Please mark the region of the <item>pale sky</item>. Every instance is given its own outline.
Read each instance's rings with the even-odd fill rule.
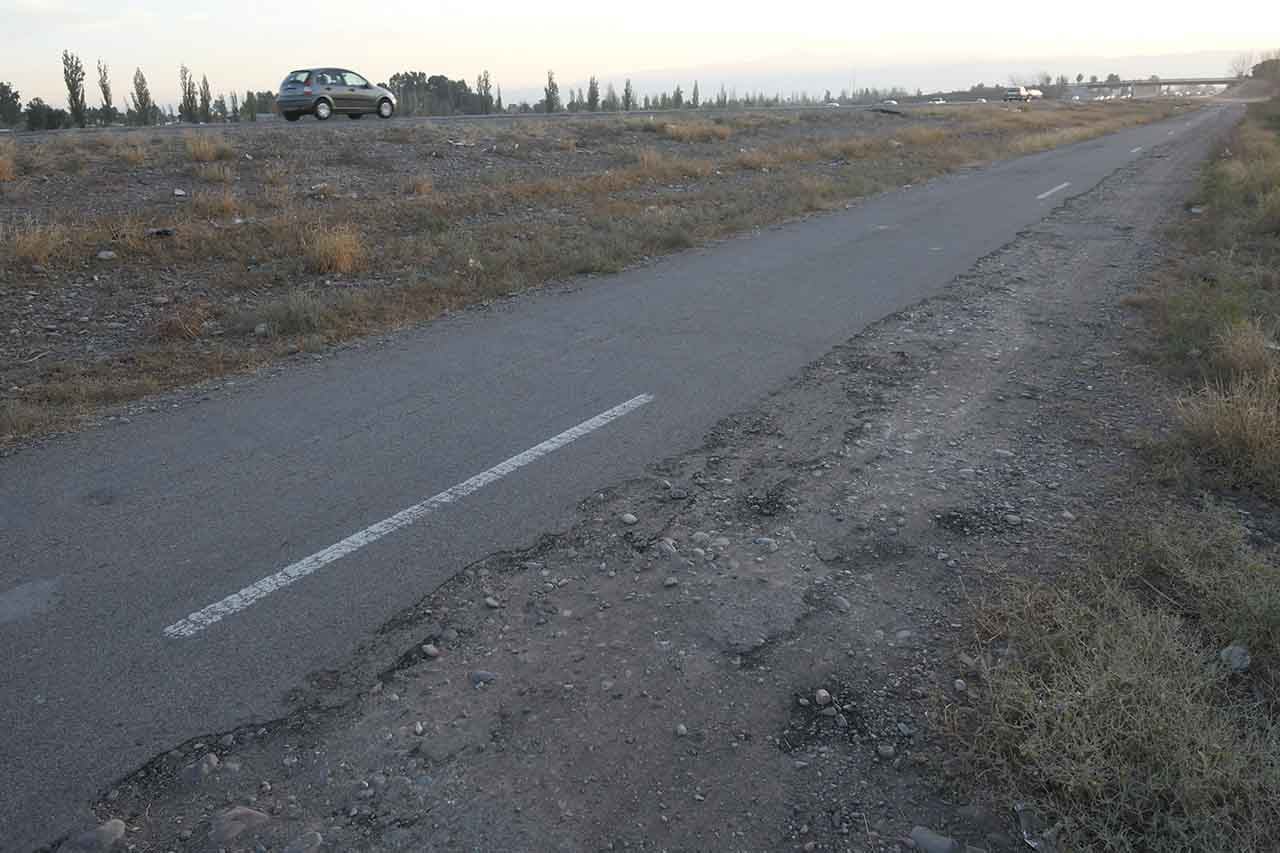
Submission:
[[[110,64],[118,107],[124,99],[135,67],[141,66],[159,103],[175,102],[179,64],[209,78],[213,92],[275,89],[287,70],[318,64],[346,66],[380,82],[399,70],[419,70],[472,80],[486,67],[509,101],[533,96],[550,68],[564,87],[575,86],[592,74],[621,86],[624,75],[642,80],[641,93],[698,76],[705,93],[722,83],[789,93],[795,88],[858,86],[965,87],[980,80],[1003,84],[1012,73],[1110,73],[1106,58],[1151,57],[1149,74],[1224,74],[1230,53],[1280,48],[1280,6],[1273,0],[1239,0],[1221,7],[1182,0],[977,5],[953,1],[871,4],[818,0],[804,4],[650,2],[610,4],[577,0],[525,3],[400,0],[366,3],[313,0],[278,3],[238,0],[220,3],[149,0],[0,0],[0,81],[12,82],[26,101],[36,95],[57,106],[65,103],[59,56],[64,48],[79,54],[86,66],[90,105],[98,103],[94,65],[98,57]],[[1143,74],[1143,62],[1115,66],[1118,74]],[[1198,59],[1171,56],[1199,52]]]

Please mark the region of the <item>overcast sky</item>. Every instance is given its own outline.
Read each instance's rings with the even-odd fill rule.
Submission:
[[[653,86],[689,73],[715,74],[700,80],[705,92],[721,84],[787,92],[796,84],[840,88],[853,79],[858,86],[958,87],[1042,69],[1055,73],[1109,73],[1112,68],[1096,67],[1106,58],[1157,56],[1149,73],[1226,73],[1225,56],[1244,50],[1280,48],[1280,12],[1276,0],[1238,0],[1222,8],[1179,0],[1111,2],[973,4],[956,2],[883,3],[813,2],[800,5],[655,1],[614,4],[568,0],[539,3],[393,0],[371,3],[307,0],[303,2],[122,0],[0,0],[0,80],[14,83],[25,100],[37,95],[56,105],[65,102],[59,55],[64,48],[79,54],[89,72],[90,104],[97,103],[93,66],[98,57],[109,63],[117,92],[124,94],[135,67],[141,66],[158,101],[175,101],[180,63],[209,78],[213,91],[275,89],[286,71],[314,64],[343,65],[381,82],[398,70],[420,70],[473,80],[486,67],[510,101],[535,91],[550,68],[566,86],[592,75],[619,83],[628,74]],[[1203,53],[1183,68],[1169,54]]]

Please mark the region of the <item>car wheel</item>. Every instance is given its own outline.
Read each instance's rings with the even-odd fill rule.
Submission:
[[[286,121],[294,122],[298,121],[300,117],[300,113],[292,111],[289,111],[282,114]]]
[[[378,105],[378,116],[383,119],[388,119],[393,115],[394,107],[389,99],[382,99]]]
[[[327,100],[321,100],[316,102],[314,109],[314,114],[317,120],[323,121],[329,119],[332,114],[332,106]]]

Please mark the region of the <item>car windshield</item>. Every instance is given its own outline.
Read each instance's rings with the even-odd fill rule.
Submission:
[[[293,83],[304,84],[306,83],[310,75],[310,70],[299,70],[290,73],[285,79],[285,84]]]

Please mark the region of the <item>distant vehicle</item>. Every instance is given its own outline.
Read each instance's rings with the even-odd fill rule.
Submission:
[[[293,71],[281,82],[275,104],[277,109],[287,121],[296,121],[303,115],[314,115],[317,120],[326,120],[336,113],[345,114],[355,120],[366,114],[375,114],[384,119],[390,118],[396,110],[396,97],[389,90],[372,84],[355,72],[339,68],[317,68]]]
[[[988,102],[987,98],[980,97],[976,100],[976,103],[984,104]]]
[[[1018,101],[1026,102],[1031,100],[1030,91],[1024,87],[1019,86],[1014,88],[1007,89],[1004,95],[1003,100],[1007,102]]]
[[[947,100],[943,98],[939,97],[930,100],[929,103],[935,105],[946,104]]]
[[[1028,100],[1043,99],[1043,93],[1040,89],[1027,89]]]
[[[898,106],[898,101],[894,99],[886,99],[881,101],[881,105]]]
[[[824,102],[824,106],[829,107],[839,107],[842,105],[838,102],[832,101]]]

